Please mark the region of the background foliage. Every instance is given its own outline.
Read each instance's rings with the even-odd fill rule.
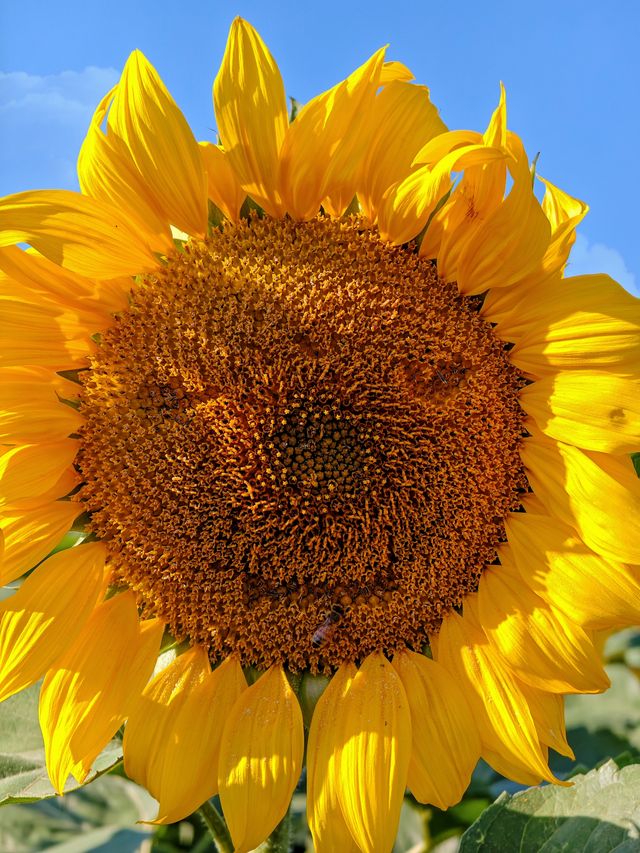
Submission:
[[[463,802],[445,812],[425,807],[406,797],[394,853],[511,853],[515,850],[555,852],[630,853],[640,850],[640,630],[633,629],[610,636],[604,649],[612,687],[605,695],[567,697],[566,708],[568,738],[576,754],[576,764],[560,756],[552,757],[552,768],[560,778],[571,778],[574,784],[569,789],[546,785],[526,790],[500,776],[484,763],[479,763]],[[46,849],[56,853],[137,853],[207,853],[215,849],[197,814],[175,825],[157,828],[136,821],[151,820],[155,814],[155,802],[147,792],[123,776],[120,739],[113,740],[97,761],[94,781],[81,788],[70,787],[64,798],[55,797],[45,773],[43,745],[37,719],[38,684],[6,701],[0,709],[0,848],[5,853],[35,853]],[[292,805],[292,853],[306,853],[312,849],[305,822],[305,797],[302,783]]]

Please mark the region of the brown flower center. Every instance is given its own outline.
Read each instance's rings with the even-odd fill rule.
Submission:
[[[435,267],[408,249],[390,247],[357,220],[339,221],[323,218],[307,223],[257,218],[187,246],[156,275],[138,285],[130,308],[105,335],[83,383],[83,410],[86,420],[78,462],[85,483],[79,494],[91,514],[91,529],[108,543],[115,580],[134,589],[145,612],[166,618],[175,634],[206,645],[215,659],[235,650],[243,662],[263,668],[278,660],[293,668],[325,669],[381,649],[420,648],[438,628],[443,613],[461,604],[504,537],[503,515],[519,506],[519,493],[527,487],[518,452],[524,419],[516,397],[521,381],[489,324],[478,316],[475,304],[438,278]]]

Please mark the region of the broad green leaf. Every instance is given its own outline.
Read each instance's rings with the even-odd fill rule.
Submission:
[[[45,849],[61,853],[85,853],[96,850],[106,853],[134,853],[141,850],[151,831],[150,826],[136,825],[137,821],[153,818],[156,808],[155,801],[142,789],[130,781],[116,777],[106,777],[61,798],[20,805],[9,805],[2,809],[0,817],[0,849],[17,853],[33,853]]]
[[[45,766],[44,747],[38,720],[38,698],[40,685],[36,684],[0,704],[0,805],[12,803],[31,802],[54,796],[54,791],[49,781]],[[103,751],[94,764],[95,771],[89,781],[106,773],[121,761],[122,749],[120,741],[114,740]],[[78,785],[71,780],[64,793],[77,789]]]
[[[548,785],[523,791],[511,796],[504,792],[463,835],[459,853],[512,853],[516,851],[538,851],[546,853],[559,853],[563,851],[580,851],[584,853],[631,853],[640,849],[640,763],[633,763],[623,766],[613,760],[609,760],[599,768],[571,778],[574,786],[565,788]]]

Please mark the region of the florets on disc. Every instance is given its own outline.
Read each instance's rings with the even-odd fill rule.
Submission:
[[[134,589],[145,611],[166,617],[175,634],[206,645],[214,658],[236,650],[244,663],[263,667],[280,660],[293,669],[332,667],[375,651],[422,646],[448,609],[459,606],[504,537],[503,516],[519,506],[519,493],[527,487],[517,449],[523,429],[517,394],[521,381],[492,330],[455,288],[439,279],[433,265],[405,248],[389,246],[356,219],[337,221],[322,217],[310,223],[256,218],[186,245],[157,275],[147,277],[136,290],[130,308],[104,336],[84,381],[83,409],[86,419],[78,463],[85,483],[79,496],[91,513],[91,529],[108,543],[116,579]]]

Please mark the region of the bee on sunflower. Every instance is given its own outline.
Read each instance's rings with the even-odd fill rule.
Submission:
[[[0,200],[0,288],[4,317],[0,338],[0,525],[4,542],[0,578],[5,585],[38,566],[0,608],[0,699],[43,679],[39,710],[51,783],[61,793],[70,774],[82,784],[100,751],[124,722],[125,771],[159,800],[158,823],[175,822],[218,793],[235,851],[249,851],[270,835],[286,813],[306,761],[308,820],[316,851],[388,852],[392,847],[406,787],[419,801],[446,808],[460,800],[479,757],[518,783],[558,782],[548,768],[548,748],[570,756],[563,720],[563,693],[598,693],[608,687],[593,632],[637,623],[640,616],[640,488],[629,455],[640,447],[640,306],[606,275],[564,277],[565,264],[586,206],[545,180],[542,204],[522,141],[507,126],[504,90],[485,132],[449,130],[407,68],[378,51],[348,78],[312,100],[290,122],[279,67],[252,26],[235,19],[213,93],[220,142],[198,143],[151,64],[137,51],[97,108],[77,161],[81,192],[29,191]],[[80,544],[45,558],[71,526],[86,532]],[[171,662],[155,666],[164,636],[179,644]]]

